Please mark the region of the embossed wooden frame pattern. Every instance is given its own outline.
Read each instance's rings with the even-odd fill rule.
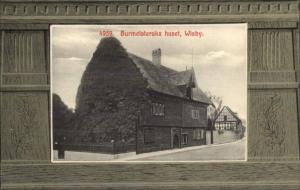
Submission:
[[[300,168],[299,159],[300,95],[299,84],[300,80],[299,11],[299,1],[295,0],[186,0],[116,0],[112,1],[98,0],[22,0],[1,0],[0,5],[0,40],[1,44],[0,59],[0,100],[1,112],[0,116],[1,132],[1,189],[236,189],[289,189],[300,190]],[[49,98],[50,94],[49,65],[49,24],[83,24],[158,23],[248,23],[248,162],[204,163],[155,163],[126,164],[122,163],[54,164],[50,163],[50,133]]]

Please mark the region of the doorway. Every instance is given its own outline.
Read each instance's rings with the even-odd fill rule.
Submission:
[[[176,133],[173,137],[173,148],[179,148],[179,138],[177,134]]]

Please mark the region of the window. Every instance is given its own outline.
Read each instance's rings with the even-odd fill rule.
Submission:
[[[193,140],[200,140],[205,138],[205,130],[201,129],[194,129],[193,132]]]
[[[201,130],[199,129],[194,129],[193,132],[193,139],[196,140],[200,140],[201,138]]]
[[[188,135],[186,134],[182,134],[182,143],[183,145],[187,145],[188,143]]]
[[[230,124],[228,123],[226,123],[226,129],[229,130],[230,128]]]
[[[224,115],[224,121],[227,121],[227,115]]]
[[[144,128],[144,144],[150,144],[154,143],[155,136],[155,132],[153,128]]]
[[[192,118],[195,119],[199,119],[199,110],[192,110]]]
[[[152,103],[152,115],[159,116],[164,116],[164,104],[158,103]]]

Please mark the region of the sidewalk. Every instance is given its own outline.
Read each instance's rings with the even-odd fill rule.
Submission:
[[[245,138],[232,142],[220,144],[216,144],[204,145],[188,147],[182,148],[174,149],[159,151],[152,152],[139,154],[137,155],[133,155],[126,157],[121,158],[113,160],[111,161],[128,161],[132,160],[145,158],[149,157],[166,155],[171,154],[188,151],[195,150],[210,148],[227,145],[229,144],[233,144],[238,143],[246,139]]]

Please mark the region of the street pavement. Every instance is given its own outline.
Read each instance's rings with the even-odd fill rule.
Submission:
[[[166,162],[171,161],[222,161],[245,160],[246,150],[246,138],[233,142],[222,144],[215,144],[196,146],[189,147],[178,149],[172,149],[152,152],[140,154],[136,155],[135,152],[132,152],[114,155],[110,154],[92,153],[83,152],[65,151],[65,159],[58,159],[56,150],[53,151],[53,161],[58,162],[75,162],[80,161],[87,162],[91,161],[118,162],[135,161],[139,162],[166,161]]]
[[[186,152],[183,148],[179,151],[170,152],[166,154],[158,155],[151,156],[151,155],[145,157],[145,156],[138,158],[127,159],[127,161],[218,161],[225,160],[229,161],[234,160],[245,160],[246,158],[246,142],[245,137],[244,139],[237,141],[229,143],[216,145],[207,145],[195,147],[194,149],[187,149]]]

